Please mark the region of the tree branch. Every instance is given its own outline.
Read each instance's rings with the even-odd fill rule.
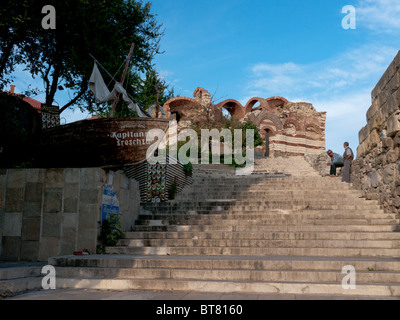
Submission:
[[[85,93],[87,89],[87,86],[88,78],[84,78],[82,82],[81,88],[78,94],[70,101],[60,109],[59,114],[60,114],[63,112],[72,105],[76,103]]]
[[[50,84],[50,82],[48,78],[49,72],[50,74],[51,65],[49,65],[44,74],[42,71],[42,79],[44,80],[45,84],[46,98],[46,102],[47,100],[47,96],[49,96]]]
[[[56,93],[58,84],[59,78],[61,74],[62,69],[62,65],[61,60],[60,62],[56,64],[52,79],[52,82],[48,96],[46,91],[46,105],[50,107],[53,103],[55,94]]]

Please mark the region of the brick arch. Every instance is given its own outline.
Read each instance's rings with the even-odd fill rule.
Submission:
[[[265,125],[261,125],[259,129],[261,134],[262,134],[263,139],[265,138],[264,131],[267,130],[270,132],[270,137],[274,137],[278,132],[277,128],[275,126]]]
[[[221,109],[219,110],[225,109],[231,114],[232,118],[241,119],[245,116],[245,110],[241,103],[236,100],[232,99],[230,99],[222,102],[216,105],[215,108]]]
[[[317,134],[321,134],[321,132],[322,132],[320,127],[314,124],[305,124],[304,128],[304,132],[307,132],[308,127],[309,128],[313,128]]]
[[[275,114],[268,111],[263,111],[256,117],[254,122],[257,127],[260,127],[261,123],[265,120],[269,120],[274,124],[277,129],[277,131],[281,131],[283,129],[283,125],[281,121]]]
[[[170,117],[172,113],[177,111],[176,109],[180,108],[181,107],[192,104],[197,105],[200,110],[201,106],[195,99],[184,97],[176,97],[169,100],[165,103],[163,107],[165,111],[166,115],[166,118],[170,118]]]
[[[278,107],[283,106],[288,104],[289,102],[288,100],[284,98],[279,96],[274,96],[276,97],[271,97],[265,100],[271,108],[272,107]]]
[[[293,124],[298,132],[301,131],[302,131],[302,127],[298,121],[294,119],[289,117],[289,119],[288,117],[284,123],[283,128],[285,129],[287,128],[289,124]]]
[[[257,97],[254,97],[248,101],[245,107],[245,114],[252,112],[253,110],[254,105],[258,102],[261,104],[261,108],[265,107],[266,101],[265,99]]]
[[[321,134],[322,133],[322,129],[320,127],[319,123],[316,121],[308,121],[304,123],[304,127],[303,129],[305,133],[309,127],[313,128],[317,134]]]

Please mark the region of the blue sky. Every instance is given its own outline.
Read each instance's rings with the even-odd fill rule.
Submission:
[[[236,99],[244,105],[252,96],[267,98],[273,96],[282,96],[293,102],[303,101],[312,103],[318,111],[327,111],[326,147],[342,154],[344,141],[349,141],[355,152],[358,145],[358,132],[366,123],[366,112],[371,104],[371,92],[382,75],[400,49],[400,2],[396,0],[355,1],[345,0],[222,0],[218,1],[154,0],[152,9],[165,28],[165,35],[161,42],[161,49],[166,52],[156,59],[156,67],[167,82],[174,87],[176,94],[190,97],[197,86],[203,87],[213,94],[216,102],[228,99]],[[356,30],[346,30],[342,28],[342,20],[347,16],[341,12],[345,5],[352,5],[356,10]]]
[[[394,0],[223,0],[217,1],[152,0],[152,11],[166,30],[160,44],[164,54],[157,56],[155,62],[156,68],[160,74],[175,90],[175,94],[190,97],[197,86],[205,88],[214,96],[214,101],[219,102],[226,99],[236,99],[244,105],[252,96],[267,98],[273,96],[282,96],[293,102],[311,102],[318,111],[327,111],[326,134],[326,147],[342,154],[344,141],[348,141],[355,152],[358,145],[358,132],[366,123],[366,112],[371,104],[371,91],[400,49],[400,1]],[[352,5],[356,10],[356,30],[346,30],[342,28],[342,20],[347,15],[342,13],[342,7]],[[61,115],[69,122],[88,117],[78,111],[68,110]],[[31,81],[17,72],[17,92],[26,90],[27,84]],[[64,97],[58,97],[61,105]]]

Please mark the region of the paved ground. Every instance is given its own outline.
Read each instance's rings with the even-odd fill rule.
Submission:
[[[353,297],[335,296],[313,295],[296,295],[292,294],[284,295],[273,294],[233,293],[207,293],[185,292],[167,292],[139,290],[129,291],[107,291],[80,289],[65,289],[59,290],[38,291],[24,294],[5,300],[122,300],[150,300],[159,301],[163,300],[168,301],[174,300],[185,301],[191,301],[195,300],[200,301],[215,301],[219,300],[223,301],[242,300],[242,301],[249,300],[400,300],[400,297],[393,298],[383,297]]]

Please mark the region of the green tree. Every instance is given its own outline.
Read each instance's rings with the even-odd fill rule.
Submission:
[[[246,121],[248,122],[243,123],[241,128],[243,132],[243,141],[242,146],[245,147],[246,145],[246,130],[254,130],[254,145],[255,147],[264,145],[263,144],[263,140],[256,125],[252,122],[250,121]]]
[[[135,44],[132,62],[132,72],[143,72],[151,67],[151,62],[155,55],[159,53],[159,42],[163,33],[154,16],[151,12],[151,4],[132,0],[104,0],[98,1],[76,0],[24,0],[24,7],[29,15],[19,14],[18,19],[6,19],[8,25],[2,26],[3,30],[9,29],[17,40],[13,42],[11,36],[1,38],[0,48],[5,44],[13,47],[14,56],[2,49],[1,58],[7,61],[0,73],[2,83],[6,82],[5,75],[10,74],[10,60],[24,61],[27,69],[33,77],[39,77],[43,79],[47,105],[52,105],[59,90],[68,89],[73,93],[68,103],[61,107],[61,112],[73,105],[89,107],[94,103],[94,98],[88,89],[88,82],[93,66],[93,61],[89,54],[94,55],[106,69],[115,72],[125,60],[131,44]],[[43,29],[41,23],[42,18],[41,9],[44,5],[53,5],[56,10],[56,30]],[[10,1],[3,5],[1,12],[0,22],[15,5]],[[28,33],[19,35],[17,30],[24,29],[20,26],[27,27]],[[122,69],[114,76],[119,80],[122,73]]]
[[[137,100],[141,106],[142,106],[146,109],[153,105],[158,105],[162,106],[170,99],[174,97],[174,92],[173,88],[168,91],[168,86],[164,80],[160,78],[159,74],[154,69],[150,69],[146,74],[146,78],[143,80],[141,80],[141,86],[140,84],[141,91],[137,95]]]
[[[254,145],[255,147],[264,145],[263,144],[263,140],[256,125],[251,121],[247,121],[243,123],[235,118],[234,118],[230,120],[225,120],[225,128],[230,128],[232,132],[232,137],[235,129],[239,129],[242,130],[242,147],[246,147],[246,130],[254,130]]]
[[[39,23],[41,8],[38,1],[26,0],[18,2],[18,5],[10,1],[1,5],[0,8],[0,89],[4,89],[4,86],[12,81],[10,77],[5,77],[15,70],[15,66],[23,61],[23,56],[21,48],[27,46],[29,42],[33,44],[37,28],[31,28]],[[32,15],[31,12],[37,12],[37,15]]]

